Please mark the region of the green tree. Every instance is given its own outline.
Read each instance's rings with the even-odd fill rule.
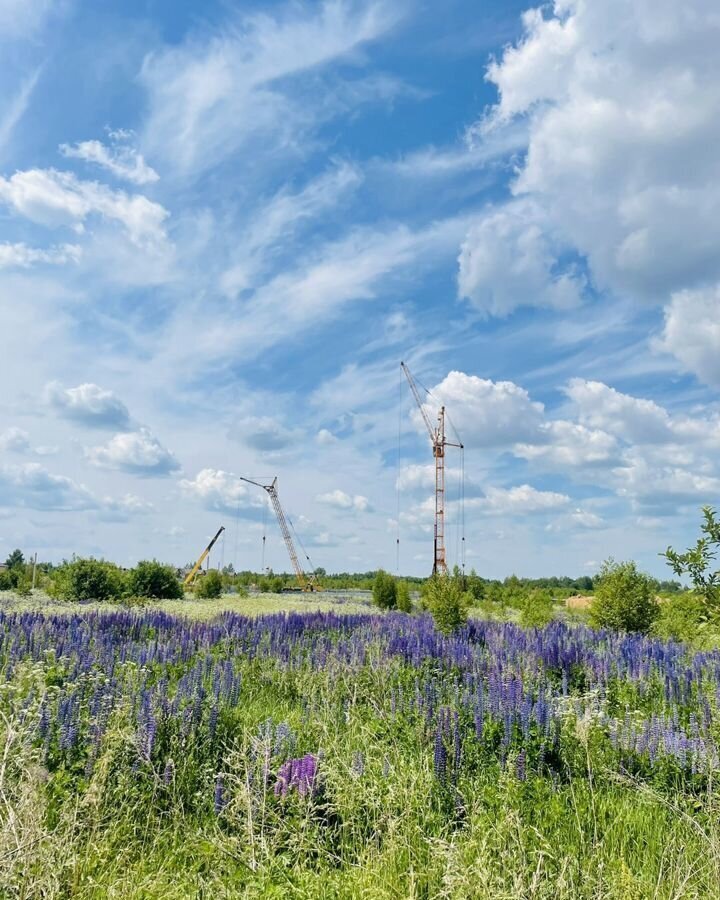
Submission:
[[[426,583],[424,593],[424,605],[430,612],[438,629],[445,634],[450,634],[462,626],[467,620],[467,610],[473,597],[463,590],[462,578],[445,574],[435,574]]]
[[[397,605],[397,590],[396,581],[393,576],[381,569],[376,574],[372,589],[374,602],[380,609],[395,609]]]
[[[466,579],[466,591],[472,596],[474,601],[480,603],[485,597],[486,592],[485,587],[485,582],[477,575],[476,571],[473,567]]]
[[[698,540],[695,546],[690,548],[684,553],[678,553],[670,547],[662,554],[678,577],[687,574],[691,577],[695,593],[702,599],[705,608],[704,613],[706,618],[716,618],[720,610],[720,569],[711,570],[720,546],[720,523],[717,519],[716,511],[709,505],[702,508],[703,520],[701,527],[702,536]]]
[[[71,561],[64,563],[54,571],[48,592],[53,596],[63,600],[80,601],[92,600],[101,601],[110,601],[119,599],[125,588],[123,572],[112,563],[92,558],[75,558]]]
[[[164,565],[155,560],[149,561],[145,560],[138,563],[136,567],[127,576],[127,590],[132,597],[176,599],[183,597],[182,587],[176,576],[175,571],[172,567]]]
[[[402,612],[411,613],[413,608],[408,582],[404,580],[396,580],[396,609]]]
[[[220,597],[222,593],[222,578],[219,572],[214,569],[210,569],[205,575],[200,578],[195,587],[195,593],[197,597],[204,599],[216,599]]]
[[[20,549],[15,549],[8,557],[5,564],[9,570],[23,567],[25,563],[24,556]]]
[[[531,590],[524,602],[520,615],[520,624],[529,627],[543,627],[553,620],[553,605],[552,598],[549,592],[541,589]]]
[[[657,617],[659,610],[655,598],[657,583],[652,577],[639,571],[634,561],[619,562],[609,559],[604,563],[595,586],[595,594],[590,610],[590,621],[594,627],[602,627],[631,632],[647,632]]]
[[[696,594],[690,592],[683,594],[678,594],[660,605],[659,614],[652,628],[652,634],[666,640],[670,639],[679,641],[694,642],[700,638],[706,624],[705,617],[705,605],[703,599]]]

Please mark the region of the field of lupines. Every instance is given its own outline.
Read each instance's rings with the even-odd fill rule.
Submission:
[[[720,652],[693,653],[683,645],[553,623],[541,630],[474,620],[452,637],[441,636],[427,616],[314,613],[279,614],[250,618],[227,612],[205,623],[151,609],[64,614],[0,611],[0,710],[4,749],[0,766],[0,897],[618,897],[720,897],[719,757]]]

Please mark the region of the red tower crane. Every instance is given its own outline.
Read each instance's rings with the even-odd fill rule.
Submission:
[[[448,571],[446,562],[445,541],[445,448],[449,446],[463,449],[463,444],[448,441],[445,434],[445,407],[441,406],[438,412],[436,428],[432,423],[423,403],[417,383],[405,363],[401,361],[401,367],[407,379],[416,402],[419,408],[429,434],[435,462],[435,502],[433,574],[439,573],[444,574]]]

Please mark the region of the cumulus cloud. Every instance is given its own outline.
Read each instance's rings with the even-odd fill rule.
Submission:
[[[0,451],[8,451],[22,453],[28,451],[30,448],[29,436],[27,432],[17,427],[10,427],[0,434]]]
[[[47,404],[59,415],[67,419],[79,422],[90,427],[107,428],[122,430],[130,427],[130,415],[126,406],[113,392],[93,383],[85,383],[72,388],[65,388],[58,382],[51,382],[45,387],[44,398]]]
[[[604,464],[609,464],[618,459],[619,448],[617,439],[602,429],[591,429],[577,423],[561,420],[558,420],[541,425],[535,443],[519,443],[514,446],[513,453],[517,456],[535,462],[542,462],[557,468]]]
[[[180,465],[172,452],[163,447],[155,436],[146,427],[134,432],[117,434],[105,444],[85,449],[85,456],[91,464],[102,468],[115,469],[145,477],[156,476],[166,476],[179,469]]]
[[[127,521],[132,517],[148,515],[156,510],[154,504],[135,495],[128,493],[117,499],[109,497],[105,497],[101,502],[100,506],[102,518],[113,521]]]
[[[182,479],[179,486],[185,495],[200,501],[205,508],[215,511],[231,514],[255,515],[266,506],[266,497],[260,490],[249,485],[233,473],[211,468],[206,468],[199,471],[194,479]]]
[[[70,262],[78,262],[82,252],[80,246],[68,244],[43,249],[30,247],[23,243],[6,243],[0,243],[0,269],[9,268],[19,268],[26,269],[38,264],[55,265],[63,265]]]
[[[357,512],[365,512],[369,510],[370,506],[368,498],[361,495],[356,495],[352,496],[339,489],[317,495],[316,500],[320,503],[344,510],[353,510]]]
[[[544,408],[542,404],[531,400],[527,391],[512,382],[505,381],[495,382],[452,370],[446,378],[432,389],[433,400],[427,403],[425,407],[432,421],[439,404],[445,404],[463,441],[475,447],[498,447],[534,437],[543,420]]]
[[[711,287],[675,292],[665,310],[665,321],[662,339],[657,343],[660,348],[674,355],[687,370],[696,374],[706,384],[720,387],[720,283]]]
[[[684,322],[684,313],[712,311],[720,276],[720,158],[714,150],[720,140],[720,63],[717,6],[714,0],[689,0],[681,5],[672,0],[607,0],[601,4],[582,0],[555,0],[554,4],[530,10],[523,17],[523,36],[487,68],[487,79],[498,88],[499,102],[482,125],[486,134],[520,120],[528,123],[528,150],[513,187],[515,197],[508,209],[521,200],[541,210],[544,235],[577,252],[586,262],[595,289],[667,304],[665,345],[688,369],[717,384],[712,349],[718,341]],[[472,271],[472,256],[461,273],[464,281]],[[481,295],[490,312],[494,302]],[[562,257],[552,247],[556,266]],[[502,312],[507,300],[495,306]],[[704,291],[704,296],[684,292]]]
[[[506,316],[520,306],[537,306],[565,309],[580,304],[585,286],[584,278],[574,265],[562,265],[558,262],[559,248],[553,245],[548,229],[543,227],[542,215],[529,204],[512,204],[489,211],[470,230],[462,245],[459,260],[458,288],[460,295],[482,312],[495,316]]]
[[[74,145],[60,144],[60,151],[67,158],[77,158],[97,165],[109,171],[117,177],[139,185],[149,184],[159,180],[158,174],[145,161],[142,155],[134,148],[122,145],[117,145],[109,147],[97,140],[81,141]]]
[[[20,507],[43,511],[64,511],[85,510],[97,508],[99,502],[86,487],[64,476],[53,474],[36,462],[20,465],[8,465],[0,466],[0,507]]]
[[[629,499],[636,510],[651,515],[674,515],[683,507],[699,506],[707,502],[709,498],[720,496],[720,479],[714,473],[692,471],[671,465],[660,465],[645,458],[640,452],[630,452],[624,465],[613,470],[618,494]]]
[[[158,246],[166,241],[164,222],[169,214],[162,206],[139,194],[129,194],[120,190],[113,190],[99,183],[79,180],[74,174],[50,169],[31,169],[15,172],[8,180],[0,175],[0,199],[22,216],[36,223],[50,227],[69,226],[81,231],[86,220],[93,215],[120,223],[133,243],[143,247]]]
[[[330,430],[323,428],[317,432],[315,441],[322,446],[331,446],[338,443],[338,438]]]
[[[672,440],[673,434],[670,417],[667,411],[652,401],[638,398],[622,393],[603,383],[576,378],[570,381],[566,388],[566,393],[577,409],[581,422],[592,427],[606,430],[618,435],[633,443],[651,443]]]

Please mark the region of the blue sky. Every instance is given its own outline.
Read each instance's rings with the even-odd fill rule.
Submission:
[[[47,559],[94,553],[128,565],[149,555],[181,564],[193,558],[221,523],[228,529],[218,553],[240,568],[259,568],[264,527],[268,535],[267,565],[287,569],[283,547],[259,493],[238,476],[279,476],[280,494],[314,563],[330,570],[395,569],[399,518],[401,571],[424,575],[432,563],[432,456],[408,391],[400,389],[401,358],[447,407],[465,443],[467,564],[488,576],[592,573],[605,557],[635,558],[658,575],[665,573],[658,551],[693,539],[701,505],[720,499],[720,161],[720,22],[712,0],[557,0],[542,7],[513,3],[424,2],[207,3],[0,0],[0,285],[2,334],[0,420],[0,555],[18,545]],[[449,455],[449,562],[457,557],[459,458]]]

